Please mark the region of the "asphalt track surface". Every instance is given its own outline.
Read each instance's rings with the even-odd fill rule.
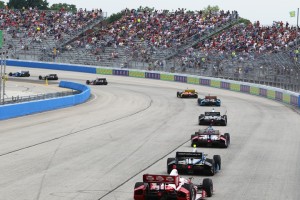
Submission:
[[[222,158],[222,170],[212,178],[214,185],[214,196],[208,199],[220,200],[261,199],[288,199],[293,200],[300,199],[300,136],[300,115],[283,104],[259,97],[222,90],[199,86],[161,81],[110,76],[106,76],[109,82],[108,86],[91,86],[93,97],[86,103],[77,106],[8,120],[0,121],[0,200],[128,200],[133,199],[133,190],[135,182],[141,181],[144,173],[166,174],[166,161],[168,157],[173,157],[176,151],[191,151],[190,142],[190,135],[202,126],[196,125],[199,114],[212,108],[197,106],[195,99],[176,99],[176,93],[177,89],[194,88],[200,92],[200,96],[210,94],[219,96],[222,101],[222,107],[215,110],[227,111],[228,119],[228,127],[217,127],[223,132],[229,132],[231,136],[231,146],[227,149],[199,148],[204,152],[211,156],[218,153]],[[94,79],[97,75],[56,71],[61,79],[85,83],[85,79]],[[50,73],[49,70],[30,69],[32,76],[37,76],[41,73]],[[199,182],[205,177],[201,176],[194,176],[194,182]]]

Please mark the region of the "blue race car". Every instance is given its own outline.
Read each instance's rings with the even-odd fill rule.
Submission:
[[[218,96],[212,96],[208,95],[210,96],[205,96],[205,98],[201,99],[202,98],[198,98],[198,105],[201,106],[221,106],[221,100],[216,97]]]
[[[29,77],[30,75],[29,71],[20,71],[18,72],[13,73],[11,72],[10,71],[9,76],[16,77]]]

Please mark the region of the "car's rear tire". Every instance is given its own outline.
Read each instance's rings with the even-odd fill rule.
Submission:
[[[223,115],[224,121],[223,126],[227,126],[227,115]]]
[[[231,141],[230,140],[230,134],[229,133],[225,133],[224,136],[226,140],[225,148],[228,148],[229,146]]]
[[[40,74],[39,79],[40,80],[42,80],[42,76]]]
[[[11,73],[10,71],[9,76],[12,76],[12,72]]]
[[[135,189],[145,184],[142,182],[136,182],[134,188]]]
[[[218,170],[221,170],[221,156],[219,155],[215,155],[214,154],[213,159],[215,162],[216,167],[218,167],[217,171]]]
[[[88,84],[89,86],[90,82],[89,79],[88,81],[87,79],[86,84]]]
[[[211,179],[210,178],[207,178],[203,179],[202,187],[205,191],[208,197],[211,197],[213,193],[213,183]]]
[[[211,176],[215,175],[216,170],[215,169],[215,164],[216,166],[214,159],[206,159],[207,162],[211,163],[212,166],[211,167],[208,172],[209,175]]]
[[[186,184],[182,185],[182,187],[189,191],[190,195],[190,198],[188,198],[192,200],[196,198],[195,197],[196,194],[194,190],[193,185],[189,184],[184,183]]]
[[[169,163],[175,161],[175,158],[168,158],[167,161],[167,173],[170,174],[173,169],[173,165],[169,165]]]
[[[180,98],[180,92],[177,92],[177,98]]]
[[[204,99],[199,98],[198,101],[198,105],[201,106],[201,101]]]

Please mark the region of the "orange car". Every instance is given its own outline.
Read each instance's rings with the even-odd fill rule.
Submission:
[[[183,91],[178,91],[177,93],[177,97],[180,98],[198,98],[198,93],[193,89],[187,89]]]

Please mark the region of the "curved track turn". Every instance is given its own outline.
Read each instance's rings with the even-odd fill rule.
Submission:
[[[176,150],[190,151],[190,135],[201,127],[197,125],[197,118],[199,114],[211,108],[197,106],[195,99],[176,99],[176,93],[177,89],[194,88],[203,96],[209,93],[218,95],[222,101],[222,106],[219,110],[223,112],[227,110],[228,120],[228,126],[217,129],[231,133],[231,146],[227,149],[219,149],[201,148],[210,155],[220,154],[222,158],[222,168],[221,172],[212,177],[214,183],[215,193],[210,199],[228,199],[232,200],[247,199],[300,199],[300,163],[299,159],[300,145],[300,115],[284,105],[264,98],[217,89],[199,86],[177,83],[131,78],[107,76],[109,86],[91,86],[93,97],[89,102],[73,107],[7,120],[0,122],[0,200],[98,200],[128,200],[133,199],[133,187],[135,182],[141,181],[143,173],[166,173],[166,163],[167,157],[173,157]],[[61,80],[66,79],[84,83],[86,79],[93,79],[97,75],[56,71]],[[37,76],[41,73],[48,73],[49,70],[29,69],[32,75]],[[203,177],[195,176],[194,182],[200,181]]]

